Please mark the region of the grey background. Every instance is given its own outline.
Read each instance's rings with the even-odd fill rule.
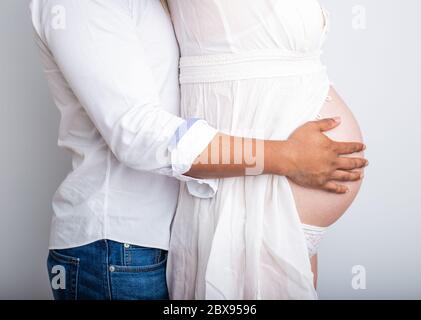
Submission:
[[[421,242],[421,224],[419,138],[421,134],[419,119],[421,115],[420,95],[421,47],[419,41],[421,22],[418,18],[421,7],[419,0],[359,0],[321,0],[332,14],[333,26],[326,46],[324,59],[328,66],[331,78],[360,121],[369,149],[367,153],[371,163],[362,191],[349,212],[331,229],[320,250],[320,297],[326,299],[421,298],[421,250],[418,246]],[[56,146],[59,115],[49,96],[48,89],[40,67],[38,53],[34,45],[28,13],[29,0],[1,0],[0,5],[0,206],[0,299],[50,299],[50,295],[45,263],[47,252],[52,195],[71,167],[69,154]],[[367,29],[358,31],[352,28],[352,6],[362,4],[367,10]],[[356,265],[364,265],[367,273],[367,290],[354,290],[351,285],[352,269]]]

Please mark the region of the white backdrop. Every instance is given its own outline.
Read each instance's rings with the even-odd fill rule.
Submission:
[[[324,58],[335,86],[349,104],[360,122],[369,148],[367,154],[371,162],[361,193],[348,213],[331,230],[321,246],[319,291],[322,299],[335,298],[365,299],[372,298],[421,298],[421,249],[417,246],[421,243],[420,162],[420,147],[421,127],[418,122],[421,115],[420,91],[421,53],[420,36],[421,22],[418,16],[421,11],[421,2],[417,0],[359,0],[320,0],[332,15],[332,28],[325,50]],[[59,115],[49,96],[47,86],[42,74],[37,51],[33,42],[28,12],[29,0],[1,0],[0,5],[0,214],[0,299],[50,299],[50,295],[45,263],[47,251],[52,195],[71,167],[69,154],[56,146]],[[352,285],[353,266],[362,266],[366,273],[366,290],[355,290]]]

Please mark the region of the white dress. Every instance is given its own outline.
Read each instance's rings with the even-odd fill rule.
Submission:
[[[181,51],[181,71],[182,116],[186,118],[202,118],[222,132],[233,135],[285,141],[298,126],[316,118],[327,97],[330,84],[325,68],[320,61],[321,47],[328,30],[328,15],[316,0],[169,0],[170,8]],[[201,199],[191,196],[186,185],[182,185],[177,212],[173,224],[168,265],[168,282],[171,299],[316,299],[317,295],[313,285],[313,277],[304,234],[288,180],[280,176],[265,175],[215,180],[219,190],[212,199]]]

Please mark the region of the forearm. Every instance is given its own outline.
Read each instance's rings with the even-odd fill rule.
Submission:
[[[290,164],[288,157],[288,143],[285,141],[268,141],[230,136],[219,133],[197,159],[190,170],[186,175],[196,178],[219,178],[234,177],[264,174],[269,174],[286,175]]]
[[[355,170],[365,167],[368,163],[366,159],[342,156],[359,152],[365,149],[365,145],[357,142],[335,142],[329,139],[324,133],[337,127],[340,123],[340,119],[324,119],[319,121],[309,122],[300,127],[285,141],[266,141],[254,139],[245,139],[237,137],[232,137],[216,133],[212,136],[213,140],[197,159],[186,175],[197,178],[217,178],[267,174],[273,174],[287,177],[297,184],[309,188],[319,189],[335,193],[342,194],[347,192],[347,187],[337,182],[357,181],[362,178],[362,174]],[[184,146],[192,144],[192,140],[184,142]],[[190,136],[197,137],[193,132]]]

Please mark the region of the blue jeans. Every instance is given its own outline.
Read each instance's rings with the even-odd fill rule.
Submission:
[[[167,252],[159,249],[147,248],[130,245],[107,240],[102,240],[85,246],[62,250],[51,250],[47,261],[48,271],[55,300],[168,300],[168,293],[166,281],[166,272]]]

